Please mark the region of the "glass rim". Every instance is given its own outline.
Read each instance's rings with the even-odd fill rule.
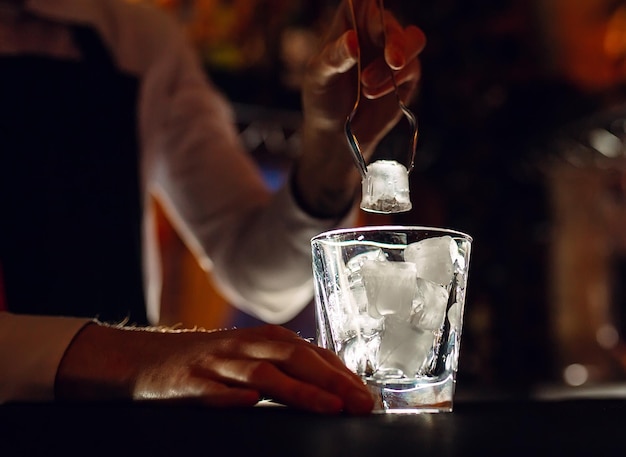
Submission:
[[[375,225],[367,226],[349,227],[334,229],[322,232],[311,238],[311,243],[331,238],[335,236],[351,233],[364,233],[376,231],[398,231],[421,232],[436,232],[446,234],[463,238],[470,242],[473,242],[473,236],[458,230],[442,227],[411,225],[397,225]]]

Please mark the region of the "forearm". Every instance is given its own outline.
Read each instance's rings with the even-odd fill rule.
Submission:
[[[64,355],[58,369],[55,384],[55,399],[60,400],[91,400],[114,399],[129,399],[133,397],[134,385],[136,381],[135,367],[131,362],[128,356],[138,350],[137,344],[141,339],[128,340],[124,330],[108,327],[93,323],[86,326],[78,333]]]
[[[58,367],[55,385],[55,399],[63,401],[138,400],[180,397],[185,392],[175,382],[183,377],[175,371],[188,369],[185,363],[175,363],[185,355],[176,356],[181,338],[178,334],[187,333],[191,336],[191,330],[175,330],[164,327],[133,327],[113,326],[94,322],[84,327],[75,337],[65,353]],[[195,347],[191,344],[186,347],[190,350]]]
[[[340,217],[321,219],[314,218],[298,207],[289,189],[284,187],[275,194],[269,206],[245,225],[245,231],[237,233],[232,227],[241,227],[240,223],[232,223],[231,230],[219,232],[219,247],[212,253],[215,264],[214,277],[233,304],[266,322],[282,323],[291,319],[313,299],[313,286],[310,239],[321,232],[354,224],[356,211],[350,211]]]

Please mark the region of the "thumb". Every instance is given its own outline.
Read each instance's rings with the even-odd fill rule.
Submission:
[[[348,30],[341,35],[335,40],[328,42],[317,56],[310,62],[309,67],[310,73],[316,83],[321,86],[325,86],[332,83],[332,79],[345,73],[354,67],[358,61],[358,57],[359,49],[357,36],[354,30]]]

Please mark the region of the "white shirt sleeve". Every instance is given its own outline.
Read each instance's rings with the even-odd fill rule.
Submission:
[[[9,401],[51,401],[54,397],[54,382],[58,366],[66,349],[78,331],[91,320],[88,319],[38,316],[15,315],[8,312],[0,312],[0,404]]]
[[[256,163],[244,148],[239,136],[232,107],[220,91],[209,81],[196,53],[179,25],[161,10],[142,3],[113,0],[29,0],[30,7],[50,18],[92,24],[100,33],[121,70],[137,75],[141,82],[139,106],[139,132],[141,152],[142,183],[145,192],[158,195],[186,243],[207,271],[212,270],[215,281],[230,302],[265,321],[277,323],[285,322],[302,310],[313,297],[310,237],[331,228],[349,225],[354,221],[354,212],[342,220],[319,220],[306,215],[295,203],[287,186],[275,194],[269,190]],[[152,323],[158,322],[161,273],[149,199],[145,198],[144,245],[148,315]]]
[[[154,10],[127,1],[27,0],[30,9],[62,24],[72,21],[95,26],[113,52],[113,56],[119,67],[140,77],[141,85],[139,112],[142,182],[145,194],[154,193],[161,198],[176,227],[206,270],[211,270],[218,285],[231,303],[267,322],[282,323],[299,313],[313,297],[310,239],[321,231],[354,223],[355,211],[340,220],[318,220],[304,213],[295,202],[288,185],[273,194],[265,184],[259,169],[240,142],[231,107],[221,93],[209,82],[194,53],[176,24]],[[90,320],[60,317],[26,316],[0,312],[0,403],[12,400],[52,400],[55,375],[62,356],[75,335]],[[158,321],[158,293],[160,278],[155,234],[150,207],[146,204],[145,225],[148,314],[154,324]]]
[[[180,33],[161,27],[157,40],[167,36],[167,43],[144,72],[140,111],[142,147],[148,188],[158,195],[183,238],[207,270],[211,269],[216,283],[231,303],[267,322],[282,323],[294,317],[313,297],[310,238],[320,232],[349,222],[334,220],[318,220],[307,215],[295,203],[288,184],[274,194],[270,191],[264,181],[257,165],[244,148],[237,131],[231,106],[217,88],[209,81],[196,56]]]

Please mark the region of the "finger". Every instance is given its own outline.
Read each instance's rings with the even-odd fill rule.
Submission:
[[[362,7],[363,12],[360,16],[360,21],[364,21],[365,27],[361,24],[358,29],[367,31],[367,36],[362,40],[365,46],[372,45],[382,54],[383,47],[385,59],[390,66],[395,69],[401,68],[410,53],[405,52],[405,47],[412,46],[412,42],[407,40],[406,32],[404,28],[393,13],[387,10],[380,9],[380,1],[374,1],[366,7]],[[421,37],[417,36],[412,30],[410,33],[410,39],[418,39],[415,44],[418,45],[424,41],[423,32]],[[407,30],[412,29],[421,30],[414,26],[408,26]]]
[[[238,386],[243,389],[258,391],[264,396],[271,398],[276,401],[292,407],[322,413],[340,413],[344,407],[342,399],[336,395],[325,391],[319,387],[286,374],[271,362],[264,360],[236,359],[223,359],[217,364],[215,360],[209,365],[199,368],[197,372],[210,379],[215,379],[224,384]]]
[[[380,60],[372,71],[362,78],[362,85],[363,95],[369,99],[377,99],[393,92],[395,89],[389,68]],[[401,70],[394,73],[396,82],[400,92],[404,94],[403,99],[406,103],[414,91],[421,76],[421,63],[417,60],[413,60]]]
[[[405,29],[389,14],[389,18],[386,22],[387,32],[386,31],[385,60],[389,67],[395,70],[400,70],[406,63],[411,61],[417,57],[424,49],[426,44],[426,38],[424,32],[418,27],[411,25]]]
[[[247,360],[251,365],[259,361],[264,361],[272,363],[289,376],[313,385],[323,390],[348,400],[346,406],[350,412],[365,412],[371,410],[371,399],[365,388],[361,379],[357,374],[349,370],[339,357],[327,349],[322,348],[305,340],[291,330],[275,325],[266,325],[238,331],[236,337],[223,339],[218,352],[209,357],[205,355],[204,364],[206,373],[213,373],[217,380],[229,384],[233,382],[257,389],[266,386],[257,384],[250,374],[250,368],[243,365],[233,365],[229,360]],[[317,402],[320,409],[325,403],[322,396]],[[269,391],[264,393],[270,395],[275,395]],[[333,405],[335,400],[327,400]]]
[[[390,34],[390,38],[385,49],[385,59],[377,58],[365,68],[363,70],[362,81],[365,86],[370,87],[381,85],[389,79],[390,74],[389,69],[392,69],[396,71],[401,70],[406,66],[413,65],[424,48],[426,40],[422,30],[414,26],[410,26],[404,31],[394,28],[394,32]]]
[[[262,336],[271,341],[285,341],[290,343],[301,344],[307,350],[313,351],[326,361],[337,369],[345,372],[359,380],[360,377],[348,369],[342,360],[334,353],[328,349],[323,348],[316,344],[308,341],[293,331],[281,326],[269,324],[248,329],[250,333],[253,333],[257,336]],[[256,354],[246,354],[249,355],[262,356],[264,355]],[[260,348],[255,345],[255,348]]]
[[[344,371],[354,378],[357,382],[361,383],[362,381],[361,377],[356,373],[349,369],[348,368],[341,358],[338,357],[335,353],[328,349],[319,346],[313,343],[309,343],[319,356],[321,357],[328,363],[335,367],[336,369]]]
[[[360,385],[362,384],[362,379],[358,374],[348,368],[342,359],[334,352],[326,348],[324,348],[313,342],[312,342],[298,336],[294,341],[304,344],[306,348],[315,352],[325,361],[337,369],[349,375]]]
[[[308,66],[310,77],[315,84],[321,86],[326,85],[329,80],[334,77],[345,73],[351,69],[356,65],[358,56],[358,41],[354,30],[348,30],[337,39],[326,44],[320,53],[310,61]]]
[[[204,379],[203,382],[205,384],[201,394],[197,397],[200,402],[207,406],[220,408],[235,407],[250,407],[255,405],[260,400],[260,394],[258,390],[245,387],[234,386],[229,386]]]
[[[286,373],[274,364],[263,361],[258,363],[251,372],[250,377],[251,381],[259,386],[260,391],[279,402],[298,408],[321,413],[332,414],[340,413],[344,408],[344,400],[338,395],[309,382],[298,378]]]
[[[208,405],[218,407],[241,407],[252,406],[258,402],[260,397],[259,391],[245,386],[230,386],[206,376],[196,366],[192,366],[187,370],[178,371],[169,369],[167,375],[157,374],[140,377],[137,381],[133,395],[133,399],[139,401],[157,401],[171,403],[195,403],[199,402]]]
[[[384,34],[383,21],[381,15],[381,10],[379,9],[378,0],[353,0],[354,10],[355,8],[356,27],[359,31],[364,43],[368,43],[374,45],[375,47],[382,48],[384,44]]]
[[[251,356],[269,360],[283,372],[294,378],[316,386],[341,398],[346,404],[346,409],[358,411],[370,408],[371,397],[367,391],[361,379],[346,367],[337,356],[328,351],[305,342],[305,344],[290,345],[281,343],[266,347],[258,346],[254,347]]]
[[[304,400],[300,398],[301,392],[292,391],[293,385],[285,381],[278,383],[279,379],[266,379],[258,374],[269,370],[263,364],[269,364],[293,381],[308,385],[307,391],[314,396],[309,404],[310,408],[332,412],[343,405],[348,412],[360,413],[369,411],[373,405],[370,396],[361,380],[344,365],[336,362],[330,363],[318,353],[319,348],[303,340],[271,341],[260,339],[249,341],[232,339],[223,342],[219,352],[206,357],[198,363],[208,378],[225,384],[243,386],[255,389],[280,401],[288,401],[297,406],[304,406]],[[342,405],[337,406],[333,396],[340,398]],[[282,387],[288,391],[281,393]],[[277,392],[276,385],[280,388]]]
[[[418,27],[411,25],[404,29],[403,33],[405,46],[405,53],[406,61],[410,61],[418,57],[426,47],[427,39],[423,31]]]
[[[345,372],[359,383],[361,383],[361,379],[359,375],[348,369],[344,362],[333,352],[303,338],[294,332],[281,326],[271,325],[267,325],[256,328],[258,332],[270,340],[276,340],[280,339],[291,342],[304,345],[306,349],[311,350],[315,352],[328,363],[338,370]]]
[[[324,42],[334,41],[347,30],[353,28],[354,25],[350,8],[350,4],[349,0],[344,0],[337,9],[329,26],[325,37]]]
[[[384,59],[391,68],[397,70],[401,68],[405,65],[407,56],[405,49],[407,43],[405,41],[404,30],[392,14],[386,11],[384,14],[384,47]]]

